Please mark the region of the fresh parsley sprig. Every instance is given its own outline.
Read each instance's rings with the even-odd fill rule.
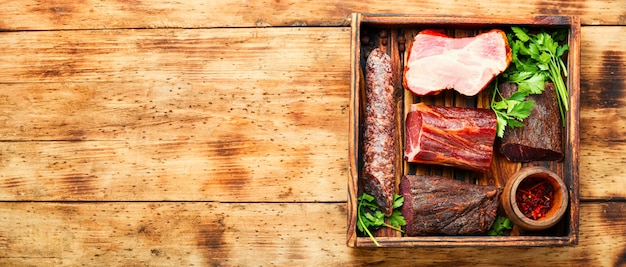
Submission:
[[[489,236],[500,236],[504,234],[505,230],[511,230],[513,225],[512,221],[509,219],[505,217],[499,216],[497,216],[493,224],[488,232]]]
[[[498,89],[498,78],[496,78],[494,84],[494,90],[490,107],[496,113],[497,123],[496,133],[498,137],[503,137],[506,126],[512,127],[522,127],[525,125],[521,122],[529,116],[534,106],[534,101],[527,101],[525,100],[529,93],[525,92],[519,90],[508,98],[503,97]],[[502,100],[496,101],[496,95]]]
[[[568,111],[568,93],[563,78],[568,76],[567,68],[561,57],[569,48],[567,44],[559,45],[559,42],[565,41],[566,33],[564,30],[556,30],[551,33],[542,30],[535,34],[530,33],[528,29],[515,26],[511,28],[513,34],[508,35],[509,40],[513,53],[518,52],[517,57],[512,60],[517,71],[533,71],[543,76],[553,82],[560,108],[562,120],[564,123],[564,111]]]
[[[568,109],[568,92],[563,78],[568,76],[567,68],[561,57],[569,48],[567,44],[560,45],[559,43],[565,41],[566,31],[562,30],[556,30],[549,33],[543,29],[537,33],[530,33],[529,29],[513,26],[507,36],[512,53],[512,63],[501,76],[503,81],[517,83],[518,91],[507,99],[503,98],[497,88],[497,78],[493,95],[491,107],[496,113],[498,121],[497,132],[499,137],[503,137],[505,126],[521,127],[523,119],[529,116],[534,104],[530,104],[531,101],[524,101],[529,94],[542,94],[547,80],[552,82],[556,91],[562,122],[565,123],[565,113]],[[501,101],[494,103],[496,96],[500,97]]]
[[[357,220],[357,227],[360,232],[367,234],[376,245],[376,246],[380,246],[372,234],[370,230],[375,230],[384,226],[403,233],[405,232],[399,227],[406,225],[405,219],[398,209],[403,205],[404,199],[405,198],[395,193],[392,207],[393,211],[391,215],[387,217],[382,213],[376,203],[374,197],[364,192],[358,199]],[[389,223],[385,222],[386,217]]]

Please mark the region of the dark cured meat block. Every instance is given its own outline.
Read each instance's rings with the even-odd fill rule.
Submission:
[[[464,169],[485,172],[489,169],[491,163],[497,123],[495,113],[488,109],[451,107],[434,106],[418,103],[411,106],[406,118],[406,140],[404,158],[409,162],[443,165],[456,167]]]
[[[546,83],[543,93],[538,95],[531,95],[526,99],[535,102],[531,115],[524,120],[524,127],[507,128],[498,151],[511,161],[527,162],[532,161],[544,161],[559,160],[563,158],[562,133],[562,121],[554,87],[552,83]],[[499,89],[503,96],[507,98],[518,90],[516,83],[504,83],[499,85]]]
[[[405,229],[407,236],[434,235],[472,235],[486,232],[492,225],[495,219],[498,206],[501,189],[494,186],[485,186],[468,183],[440,176],[425,176],[405,175],[400,182],[400,194],[405,197],[401,212],[407,222]]]
[[[378,48],[371,51],[366,63],[366,100],[364,142],[364,162],[363,183],[364,191],[375,197],[378,206],[385,215],[390,216],[393,210],[392,203],[395,190],[396,136],[396,107],[392,82],[391,58]]]

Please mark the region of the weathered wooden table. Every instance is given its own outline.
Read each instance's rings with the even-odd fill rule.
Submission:
[[[454,1],[424,1],[402,4],[385,1],[218,1],[155,1],[151,0],[85,1],[0,1],[0,185],[0,266],[141,266],[200,266],[307,265],[311,266],[382,265],[545,265],[626,266],[626,175],[622,172],[626,162],[626,3],[622,1]],[[485,248],[354,249],[346,247],[346,201],[347,197],[350,18],[351,12],[380,13],[486,15],[579,15],[583,24],[581,37],[580,192],[581,198],[579,244],[571,247]]]

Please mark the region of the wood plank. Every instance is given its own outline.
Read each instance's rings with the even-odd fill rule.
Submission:
[[[381,259],[399,266],[429,265],[438,266],[450,264],[475,266],[516,265],[522,262],[527,265],[622,266],[626,261],[626,202],[581,203],[580,242],[578,246],[565,247],[505,248],[459,248],[452,250],[445,248],[391,249],[352,249],[345,246],[345,203],[252,203],[242,204],[183,202],[155,203],[49,203],[1,202],[0,210],[0,265],[24,265],[37,264],[105,266],[113,265],[188,266],[249,266],[261,263],[269,265],[324,265],[339,266],[377,264]]]
[[[245,93],[277,86],[291,87],[297,94],[300,84],[311,82],[318,83],[328,79],[340,79],[345,71],[349,52],[349,28],[288,28],[275,28],[209,29],[92,30],[82,31],[0,32],[0,68],[11,71],[0,73],[0,83],[12,83],[133,82],[142,81],[146,91],[150,86],[162,90],[189,89],[189,85],[196,83],[205,83],[208,89],[238,89]],[[259,79],[259,84],[249,84]],[[280,84],[280,82],[291,82],[291,84]],[[228,84],[235,79],[238,83]],[[141,92],[144,97],[146,92]]]
[[[113,82],[109,83],[89,82],[0,84],[0,140],[9,141],[65,140],[70,141],[104,140],[155,141],[209,140],[234,139],[244,137],[279,142],[283,139],[292,139],[304,141],[346,135],[344,127],[347,122],[348,91],[346,87],[349,71],[302,73],[296,71],[274,72],[269,71],[266,77],[241,77],[235,74],[231,78],[218,82],[209,77],[203,78],[185,78],[177,82],[157,81],[141,81],[121,83]],[[255,71],[241,70],[240,75],[256,76]]]
[[[197,30],[96,31],[65,32],[3,33],[0,65],[17,72],[0,74],[0,152],[0,200],[188,200],[253,201],[342,201],[346,199],[344,179],[323,179],[327,177],[347,177],[346,160],[349,68],[344,67],[349,49],[348,28],[273,28],[269,29]],[[75,46],[75,40],[86,40],[80,47]]]
[[[592,144],[600,146],[598,147],[581,145],[580,170],[581,199],[591,199],[624,200],[626,197],[626,176],[621,172],[626,164],[626,156],[624,148],[624,141],[618,144],[614,144],[610,141],[604,140],[598,140]]]
[[[404,4],[378,0],[358,1],[333,1],[329,2],[288,0],[278,1],[270,0],[248,1],[232,0],[208,2],[199,0],[175,1],[142,0],[124,1],[99,1],[95,0],[79,1],[39,1],[35,0],[17,1],[1,0],[0,5],[0,30],[25,30],[131,28],[184,28],[294,26],[347,26],[351,12],[374,13],[457,15],[500,15],[504,16],[537,15],[556,15],[563,14],[580,16],[583,24],[598,24],[621,25],[626,24],[626,6],[623,1],[605,1],[599,0],[577,1],[558,0],[552,1],[520,1],[510,0],[485,3],[479,0],[473,0],[453,3],[439,0],[421,1],[418,5],[410,3]]]
[[[304,201],[345,201],[346,158],[349,87],[349,33],[347,28],[262,28],[264,29],[146,30],[0,33],[0,64],[4,70],[0,75],[0,140],[0,192],[3,200],[150,200],[163,199],[176,200],[265,201],[269,199]],[[626,112],[619,104],[625,89],[623,72],[624,27],[584,27],[582,37],[581,158],[581,199],[626,198],[626,192],[619,186],[626,178],[613,171],[624,165]],[[226,174],[232,179],[248,178],[252,184],[211,193],[211,188],[224,188],[219,179]],[[85,40],[87,46],[75,47],[74,40]],[[65,167],[48,165],[64,158]],[[95,142],[46,142],[55,140],[90,141]],[[91,190],[79,190],[82,184],[90,184]],[[99,39],[93,37],[109,34],[114,37]],[[63,64],[83,67],[63,68]],[[197,179],[180,184],[181,179]],[[254,194],[258,189],[269,195]],[[597,56],[608,53],[622,56]],[[199,164],[190,167],[186,160]],[[286,45],[283,35],[290,40]]]
[[[0,200],[193,200],[249,202],[346,201],[346,187],[345,180],[347,176],[346,151],[347,133],[329,134],[316,131],[307,134],[305,130],[285,130],[272,136],[254,136],[254,129],[246,135],[231,134],[236,130],[229,127],[224,130],[215,131],[215,136],[207,140],[158,142],[124,141],[36,142],[0,142]],[[316,134],[325,134],[319,138]]]
[[[581,63],[581,94],[587,97],[581,97],[581,107],[585,109],[581,111],[581,117],[588,111],[617,108],[617,110],[626,104],[626,27],[583,27],[581,31],[582,33],[581,46],[581,56],[583,59]],[[587,133],[587,135],[593,135],[593,133]],[[587,131],[594,131],[592,128]],[[623,111],[617,113],[624,114]],[[581,138],[585,136],[584,133]]]
[[[626,195],[626,189],[622,185],[626,184],[626,176],[617,171],[622,169],[626,162],[626,37],[626,27],[583,27],[582,31],[583,39],[581,43],[581,102],[580,125],[581,129],[580,154],[580,170],[581,194],[584,198],[601,199],[624,199]]]

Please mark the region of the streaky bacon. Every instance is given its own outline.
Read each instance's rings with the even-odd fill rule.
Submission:
[[[445,35],[442,31],[428,30],[422,31],[416,35],[410,49],[405,69],[404,82],[406,88],[419,96],[437,94],[446,89],[454,89],[465,96],[474,96],[484,89],[494,77],[506,70],[511,60],[511,51],[505,33],[497,28],[488,32],[477,35],[473,37],[455,38]]]
[[[404,159],[412,162],[451,166],[474,171],[486,172],[490,167],[493,151],[493,146],[496,134],[496,116],[494,112],[488,109],[434,106],[418,103],[411,105],[405,121],[406,129],[405,137],[406,139]]]

